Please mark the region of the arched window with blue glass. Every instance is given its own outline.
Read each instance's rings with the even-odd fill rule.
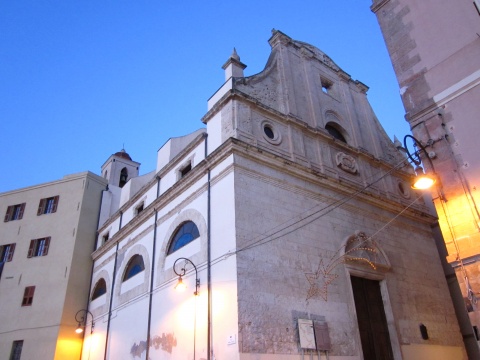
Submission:
[[[168,249],[167,256],[191,242],[200,236],[199,231],[195,223],[191,221],[188,221],[183,223],[178,227],[173,236]]]
[[[137,254],[137,255],[132,256],[132,257],[129,261],[126,267],[122,281],[125,281],[131,278],[141,272],[145,269],[143,258],[142,256]]]
[[[102,277],[96,284],[92,295],[91,300],[94,300],[98,298],[106,293],[106,283],[104,279]]]

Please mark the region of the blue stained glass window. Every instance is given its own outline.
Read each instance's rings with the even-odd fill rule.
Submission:
[[[96,284],[93,292],[92,299],[93,300],[97,298],[106,293],[106,283],[104,279],[102,277]]]
[[[197,226],[191,221],[187,221],[179,226],[176,231],[170,244],[167,254],[168,255],[172,253],[191,242],[200,236]]]
[[[125,281],[129,279],[137,274],[141,272],[145,269],[143,260],[142,256],[137,254],[132,257],[129,261],[126,268],[122,281]]]

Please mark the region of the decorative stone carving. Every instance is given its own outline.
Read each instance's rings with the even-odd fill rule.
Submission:
[[[343,261],[346,263],[351,263],[364,264],[369,266],[375,270],[379,270],[379,267],[384,270],[388,270],[390,267],[390,263],[383,252],[372,238],[367,236],[364,232],[356,230],[353,236],[349,237],[345,245],[345,249],[343,257]]]
[[[408,199],[411,197],[411,193],[408,185],[406,185],[403,181],[397,180],[397,187],[399,194],[403,196],[404,198]]]
[[[358,168],[356,160],[351,156],[342,152],[338,152],[336,156],[336,160],[337,164],[338,167],[345,171],[353,174],[357,174],[358,172]]]

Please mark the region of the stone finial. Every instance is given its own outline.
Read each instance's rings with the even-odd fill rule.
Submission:
[[[233,48],[233,51],[231,55],[227,61],[222,67],[225,71],[225,80],[227,80],[231,78],[232,77],[244,77],[244,75],[243,71],[247,66],[240,61],[240,57],[237,53],[236,48]]]
[[[236,51],[236,49],[234,46],[232,54],[232,55],[229,57],[238,61],[240,61],[240,58]]]
[[[398,138],[394,135],[394,145],[397,149],[401,149],[402,147],[402,145]]]

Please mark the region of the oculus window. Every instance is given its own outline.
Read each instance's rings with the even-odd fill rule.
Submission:
[[[180,225],[175,232],[167,252],[167,256],[171,254],[177,250],[191,242],[200,236],[199,231],[195,223],[191,221],[187,221]]]

